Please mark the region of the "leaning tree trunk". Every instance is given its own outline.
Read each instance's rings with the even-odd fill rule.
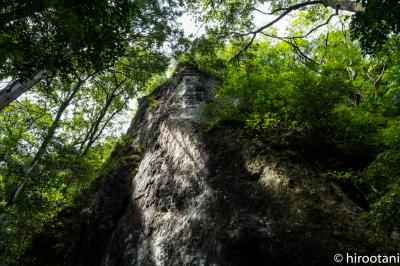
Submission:
[[[14,101],[24,93],[29,90],[42,80],[45,77],[46,73],[45,71],[41,71],[38,73],[33,77],[29,79],[21,81],[22,80],[17,80],[9,84],[4,88],[0,91],[0,111]]]
[[[41,158],[45,153],[47,148],[54,136],[59,125],[62,116],[69,105],[81,87],[84,82],[83,80],[79,80],[77,84],[73,87],[71,91],[66,98],[61,104],[57,111],[56,115],[51,126],[50,127],[39,148],[31,162],[25,174],[25,178],[18,184],[17,189],[13,197],[7,204],[8,206],[15,202],[24,187],[28,181],[30,177],[30,175],[36,167],[39,162]]]
[[[359,2],[361,1],[349,0],[324,0],[322,1],[324,5],[335,9],[338,9],[354,13],[364,12],[366,10],[365,9],[361,3]]]

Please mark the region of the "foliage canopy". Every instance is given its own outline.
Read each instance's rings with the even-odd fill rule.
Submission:
[[[181,39],[181,30],[175,26],[175,19],[182,11],[179,6],[186,1],[97,0],[83,1],[68,0],[15,1],[0,0],[0,77],[12,82],[28,80],[40,71],[46,71],[46,78],[0,112],[0,265],[13,265],[25,262],[24,254],[36,236],[64,210],[77,207],[77,200],[93,183],[116,143],[120,142],[136,97],[149,93],[158,84],[166,80],[166,72],[173,56],[193,62],[219,82],[214,102],[204,108],[204,115],[210,119],[207,130],[229,125],[236,128],[241,136],[249,137],[281,151],[291,159],[319,166],[328,178],[356,186],[366,200],[364,218],[372,229],[371,240],[386,251],[400,248],[399,230],[400,160],[400,52],[398,1],[364,0],[360,1],[234,0],[224,1],[202,0],[185,2],[207,28],[206,34],[193,40]],[[290,27],[283,34],[273,27],[275,22],[292,15]],[[267,22],[261,27],[253,24],[254,13],[264,14]],[[175,48],[187,47],[175,54],[167,49],[166,45]],[[353,11],[353,16],[338,10]]]

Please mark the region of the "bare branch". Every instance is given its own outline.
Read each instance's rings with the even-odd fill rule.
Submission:
[[[385,61],[383,66],[382,69],[381,73],[378,77],[374,82],[374,86],[377,87],[379,84],[385,72],[386,68],[386,61]]]
[[[288,44],[294,48],[296,54],[301,58],[302,58],[308,62],[309,62],[315,65],[319,65],[319,63],[314,60],[306,55],[307,54],[304,54],[298,46],[298,45],[293,42],[295,40],[290,40],[284,39],[278,36],[276,36],[272,34],[262,32],[262,34],[268,37],[278,39]]]
[[[262,14],[267,15],[272,15],[273,13],[272,12],[274,11],[270,12],[265,12],[255,7],[251,10],[256,11]]]
[[[282,13],[276,18],[270,22],[263,26],[252,32],[250,33],[255,34],[259,33],[269,27],[270,27],[279,21],[291,12],[295,10],[301,9],[301,8],[306,6],[319,4],[323,4],[323,1],[307,1],[309,2],[305,2],[294,5],[284,9],[284,12]]]
[[[232,61],[236,59],[240,58],[241,54],[247,50],[253,42],[255,38],[257,35],[258,34],[253,34],[252,38],[251,39],[239,52],[240,53],[238,53],[230,60]]]
[[[323,23],[313,28],[304,35],[298,36],[287,36],[281,38],[285,39],[299,39],[308,37],[309,35],[322,27],[328,25],[332,19],[334,17],[338,15],[338,11],[337,9],[335,13],[330,15],[328,19]]]
[[[277,17],[273,20],[261,27],[253,31],[250,31],[246,33],[232,33],[235,35],[241,36],[245,36],[252,35],[252,37],[248,43],[231,59],[233,60],[239,58],[242,54],[242,53],[246,51],[254,41],[257,35],[257,34],[261,33],[266,29],[270,27],[279,21],[291,12],[302,8],[306,6],[319,4],[323,4],[325,2],[321,1],[307,1],[309,2],[305,2],[294,5],[291,6],[280,10],[285,12],[282,13]],[[332,18],[338,14],[338,12],[336,9],[336,13],[331,15],[326,22],[316,27],[309,31],[306,35],[302,36],[292,37],[284,37],[284,38],[276,36],[273,38],[283,39],[281,40],[292,38],[290,39],[302,38],[306,37],[321,27],[328,24]],[[273,13],[278,11],[272,11]]]
[[[367,77],[371,80],[369,81],[373,82],[374,87],[377,87],[379,84],[386,70],[387,63],[386,60],[383,63],[383,64],[381,72],[378,77],[374,78],[367,72]]]
[[[324,52],[320,60],[319,64],[322,64],[324,61],[327,51],[329,39],[329,30],[326,35],[325,41],[325,45]]]

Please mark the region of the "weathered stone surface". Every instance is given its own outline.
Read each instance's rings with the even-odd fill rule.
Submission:
[[[356,252],[360,254],[368,251],[364,225],[357,219],[361,209],[353,202],[334,184],[320,176],[317,171],[279,158],[276,153],[252,141],[238,138],[233,129],[221,128],[205,133],[201,126],[200,106],[212,100],[211,91],[215,84],[211,79],[188,64],[181,64],[170,81],[156,89],[152,95],[155,104],[149,105],[147,100],[143,100],[138,113],[129,130],[129,140],[124,149],[128,158],[135,151],[144,151],[138,169],[133,162],[130,167],[125,162],[123,172],[120,167],[110,175],[111,179],[129,180],[130,186],[102,189],[99,198],[86,211],[89,216],[83,220],[90,222],[82,233],[81,252],[77,257],[78,264],[112,266],[125,265],[334,265],[333,257],[335,253]],[[114,202],[117,210],[112,208]]]

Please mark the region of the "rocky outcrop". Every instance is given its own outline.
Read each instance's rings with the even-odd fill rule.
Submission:
[[[102,265],[106,266],[129,265],[327,265],[336,264],[332,257],[337,253],[356,252],[361,255],[369,251],[364,226],[358,219],[361,209],[342,192],[339,187],[320,175],[318,170],[291,162],[264,145],[245,138],[239,138],[234,129],[227,126],[205,132],[200,108],[212,100],[212,90],[216,85],[213,80],[190,64],[181,63],[170,81],[160,86],[148,97],[142,100],[137,114],[129,130],[126,145],[120,148],[120,161],[105,179],[90,207],[84,210],[82,222],[81,240],[75,255],[77,265]]]

